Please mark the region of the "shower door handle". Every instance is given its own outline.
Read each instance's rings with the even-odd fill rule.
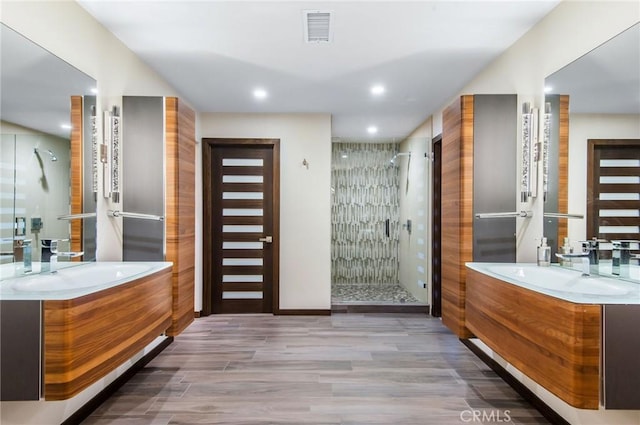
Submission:
[[[385,222],[385,231],[386,237],[390,237],[390,219],[386,219]]]
[[[260,242],[271,243],[273,242],[273,237],[271,236],[264,236],[266,237],[259,238],[259,240]]]

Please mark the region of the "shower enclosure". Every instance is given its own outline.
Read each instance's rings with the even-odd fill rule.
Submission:
[[[417,301],[399,285],[399,251],[400,231],[399,178],[398,143],[334,143],[332,149],[332,303],[353,302],[377,302],[398,303]]]

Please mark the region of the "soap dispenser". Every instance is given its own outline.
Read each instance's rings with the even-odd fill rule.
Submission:
[[[573,253],[573,249],[570,245],[568,237],[565,237],[563,246],[560,247],[560,250],[561,254],[569,254]],[[571,267],[572,263],[570,258],[560,258],[560,265],[565,266]]]
[[[548,246],[546,237],[542,237],[540,247],[539,245],[537,249],[537,266],[550,266],[551,250],[550,246]]]

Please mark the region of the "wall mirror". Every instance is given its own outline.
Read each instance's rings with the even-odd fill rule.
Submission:
[[[620,140],[637,145],[640,141],[640,24],[636,24],[545,79],[545,99],[548,125],[545,130],[549,139],[548,186],[544,208],[544,213],[576,213],[584,215],[584,219],[573,219],[544,217],[544,232],[556,249],[563,244],[563,237],[568,236],[575,250],[579,241],[595,236],[609,240],[622,239],[640,239],[640,189],[640,157],[635,150],[628,160],[606,165],[593,159],[594,146],[600,145],[611,149]],[[611,244],[601,244],[605,258],[611,258]],[[610,206],[602,206],[598,201],[610,197]],[[599,231],[593,231],[593,222],[601,222]],[[612,193],[601,193],[598,185]],[[603,171],[593,170],[601,166]],[[637,274],[630,277],[637,280]]]
[[[22,263],[22,245],[25,239],[31,240],[33,262],[39,262],[42,242],[51,239],[69,239],[68,247],[61,245],[65,250],[84,251],[83,261],[95,261],[96,241],[96,200],[93,190],[92,142],[97,136],[95,121],[92,117],[96,108],[96,81],[2,23],[0,27],[1,53],[1,99],[0,120],[2,137],[0,146],[1,174],[0,244],[2,277],[12,277]],[[78,219],[58,219],[72,213],[85,213],[94,217]]]

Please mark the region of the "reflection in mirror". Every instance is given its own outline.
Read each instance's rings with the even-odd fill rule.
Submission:
[[[24,240],[30,240],[35,273],[41,254],[41,246],[51,239],[71,239],[65,250],[84,251],[83,261],[95,260],[95,218],[76,220],[58,220],[59,216],[80,212],[95,212],[95,199],[92,192],[88,195],[81,187],[91,187],[91,174],[85,170],[91,163],[91,138],[90,111],[95,109],[96,99],[94,93],[96,81],[5,25],[0,24],[1,90],[0,120],[2,137],[0,148],[1,166],[0,250],[1,258],[0,277],[8,277],[22,270]],[[78,100],[74,104],[77,110],[72,114],[72,97]],[[81,231],[71,231],[72,226],[80,227]]]
[[[568,195],[567,191],[568,171],[568,120],[569,96],[563,95],[547,94],[545,98],[545,122],[548,127],[544,131],[543,149],[545,153],[543,161],[543,184],[544,210],[545,214],[553,213],[568,214]],[[560,246],[564,246],[567,236],[567,219],[545,216],[543,231],[551,248],[551,258],[554,263],[557,259],[555,253],[561,251]]]
[[[545,102],[550,111],[549,191],[543,212],[576,212],[585,215],[584,219],[571,221],[567,227],[567,219],[544,217],[544,233],[550,239],[555,239],[554,248],[562,245],[564,236],[568,236],[574,250],[579,250],[579,240],[595,237],[609,240],[640,239],[640,155],[629,151],[631,158],[615,164],[610,161],[588,160],[599,155],[604,151],[615,150],[614,145],[622,143],[637,147],[640,142],[640,24],[636,24],[600,46],[545,79]],[[614,243],[601,243],[601,273],[611,273]],[[638,272],[637,251],[631,251],[631,263]],[[640,273],[632,273],[631,279],[639,280]]]

